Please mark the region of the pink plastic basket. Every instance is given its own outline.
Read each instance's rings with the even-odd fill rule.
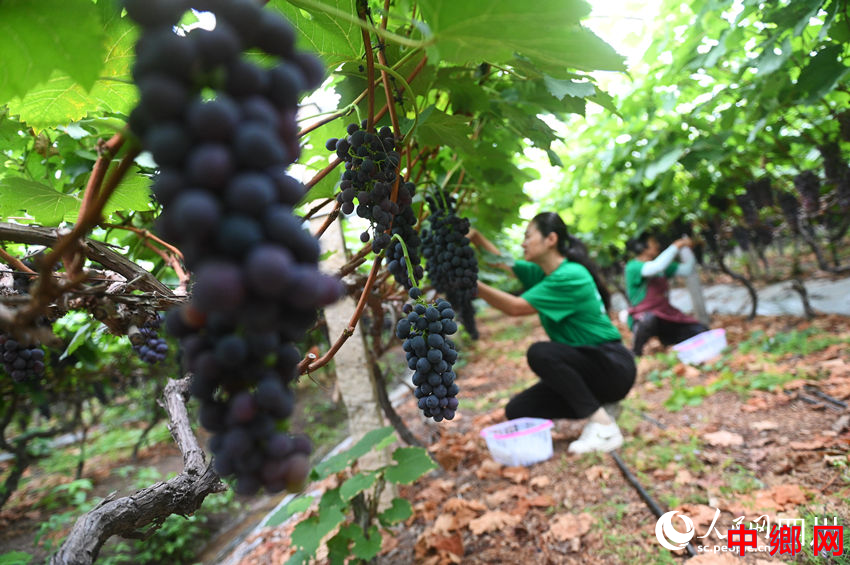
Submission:
[[[489,426],[481,430],[480,434],[485,440],[492,457],[499,463],[510,466],[527,466],[550,458],[553,454],[553,447],[551,435],[552,421],[547,419],[531,418],[520,418]]]
[[[678,357],[683,363],[698,364],[708,360],[720,354],[727,345],[725,334],[725,330],[721,328],[703,332],[691,338],[673,346],[673,350],[677,352]]]

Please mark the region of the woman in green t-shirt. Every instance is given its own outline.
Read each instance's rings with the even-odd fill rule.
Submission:
[[[529,367],[540,377],[540,381],[511,399],[505,409],[507,419],[523,417],[589,419],[579,439],[569,445],[569,452],[611,451],[622,445],[623,437],[615,421],[603,407],[625,397],[635,381],[636,369],[633,355],[622,343],[620,334],[607,315],[610,295],[592,262],[583,251],[579,242],[568,236],[566,226],[557,213],[547,212],[536,215],[528,225],[523,243],[524,260],[503,268],[518,277],[526,290],[518,297],[478,281],[478,296],[494,307],[511,316],[538,314],[542,325],[551,341],[534,343],[527,351]],[[499,255],[499,250],[478,232],[472,229],[469,236],[473,245]]]

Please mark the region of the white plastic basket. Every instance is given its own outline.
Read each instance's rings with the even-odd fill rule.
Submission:
[[[552,421],[547,419],[531,418],[520,418],[489,426],[481,430],[480,434],[485,440],[492,457],[499,463],[509,466],[526,466],[549,459],[553,454],[553,447],[551,435]]]
[[[673,346],[673,350],[677,353],[678,357],[683,363],[694,364],[698,364],[708,360],[720,354],[727,345],[725,329],[720,328],[703,332],[691,338]]]

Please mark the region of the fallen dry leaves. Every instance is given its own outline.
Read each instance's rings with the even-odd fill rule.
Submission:
[[[562,514],[558,515],[552,520],[549,530],[544,534],[544,538],[550,541],[556,541],[560,542],[569,541],[579,538],[589,532],[595,520],[591,514],[584,513],[578,514]]]
[[[717,447],[730,447],[743,445],[744,439],[740,434],[723,430],[720,431],[704,434],[703,439],[711,445]]]
[[[517,525],[520,521],[521,517],[510,514],[500,510],[495,511],[489,511],[469,523],[469,528],[472,533],[476,535],[502,530],[507,527],[511,527]]]

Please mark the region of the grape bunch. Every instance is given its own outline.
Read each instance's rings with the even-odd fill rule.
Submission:
[[[476,256],[466,235],[469,231],[469,220],[456,216],[454,196],[439,194],[434,198],[428,198],[431,214],[422,236],[423,246],[422,251],[426,261],[426,269],[435,289],[446,296],[456,309],[463,324],[474,340],[478,338],[472,301],[477,294],[477,281],[478,265]]]
[[[403,340],[403,349],[406,353],[409,368],[413,369],[412,381],[416,388],[414,393],[418,401],[418,406],[425,416],[433,418],[436,422],[453,419],[458,406],[457,396],[459,388],[455,381],[457,376],[451,368],[459,356],[453,341],[447,337],[457,332],[457,325],[453,319],[455,314],[448,300],[439,299],[433,304],[424,304],[419,287],[412,287],[408,293],[415,302],[406,304],[404,310],[407,316],[399,321],[396,327],[396,336]]]
[[[820,188],[821,182],[819,177],[812,170],[804,170],[793,178],[794,185],[801,198],[804,211],[809,215],[813,215],[818,212],[820,205]]]
[[[839,207],[843,210],[850,209],[850,167],[841,155],[841,151],[839,143],[834,141],[818,147],[823,159],[823,165],[826,178],[835,185],[837,194]]]
[[[744,251],[749,251],[751,243],[751,239],[749,231],[745,228],[741,226],[736,226],[732,228],[732,234],[738,244]]]
[[[285,171],[299,156],[296,117],[300,93],[321,85],[325,67],[315,56],[296,51],[294,27],[277,13],[249,0],[125,0],[126,11],[142,28],[132,72],[140,92],[140,100],[130,117],[130,126],[160,167],[151,189],[163,209],[157,221],[159,234],[180,247],[194,280],[190,302],[166,314],[166,330],[181,339],[181,363],[194,374],[190,392],[201,401],[200,421],[213,435],[210,444],[216,470],[222,475],[235,475],[237,492],[245,494],[294,488],[305,479],[309,468],[310,441],[278,432],[281,422],[292,414],[294,401],[290,385],[296,376],[300,355],[291,342],[301,339],[317,317],[317,308],[335,302],[343,292],[339,280],[318,273],[319,246],[292,211],[307,189]],[[214,30],[195,29],[181,36],[172,29],[189,7],[213,12],[217,18]],[[265,52],[267,66],[261,66],[245,55],[246,50]]]
[[[824,173],[827,180],[834,183],[846,176],[848,169],[848,165],[841,155],[841,150],[838,142],[834,141],[817,146],[822,157]]]
[[[0,332],[0,361],[6,373],[16,382],[40,379],[44,375],[45,367],[44,360],[45,354],[41,348],[32,344],[26,345],[16,340],[10,335],[4,332]]]
[[[839,130],[841,137],[844,141],[850,141],[850,110],[845,110],[837,116],[839,125]]]
[[[751,197],[749,193],[735,194],[736,201],[741,209],[743,218],[746,224],[750,226],[753,226],[757,224],[759,219],[758,208],[755,202]]]
[[[777,191],[777,202],[784,217],[787,224],[794,233],[798,232],[799,228],[798,222],[800,210],[800,203],[794,194],[786,191]]]
[[[421,240],[415,229],[417,219],[411,207],[407,206],[394,220],[391,232],[393,236],[398,235],[404,242],[404,246],[399,242],[392,239],[386,249],[387,269],[394,277],[396,281],[408,290],[417,284],[417,281],[423,277],[424,273],[420,257]],[[415,280],[411,281],[408,273],[407,264],[403,254],[406,247],[408,256],[413,269],[413,276]]]
[[[168,344],[164,338],[159,337],[159,331],[162,321],[162,317],[158,316],[150,320],[145,321],[139,331],[138,337],[132,336],[138,343],[133,343],[132,347],[138,357],[147,363],[154,364],[161,362],[166,358],[168,350]]]
[[[411,205],[416,186],[411,182],[401,183],[398,173],[401,157],[396,150],[396,141],[391,128],[384,126],[376,133],[366,131],[366,121],[359,125],[355,123],[348,124],[346,137],[340,139],[332,138],[325,143],[328,151],[335,151],[338,157],[344,161],[344,170],[341,177],[340,190],[336,197],[344,214],[356,213],[360,217],[369,221],[373,230],[372,250],[377,253],[389,246],[391,237],[387,232],[393,223],[393,219]],[[364,244],[370,240],[370,232],[364,231],[359,238]],[[397,182],[399,186],[396,200],[392,201],[392,190]]]
[[[745,184],[746,194],[758,209],[774,206],[774,197],[770,177],[764,177],[750,181]]]

